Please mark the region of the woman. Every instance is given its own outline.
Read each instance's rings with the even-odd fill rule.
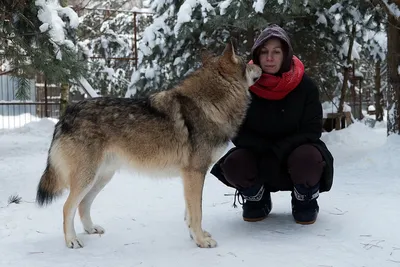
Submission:
[[[320,139],[322,130],[322,108],[319,99],[319,90],[313,82],[304,72],[304,65],[293,53],[291,44],[287,34],[280,26],[272,25],[263,30],[253,46],[251,53],[253,63],[259,65],[263,71],[263,75],[250,89],[252,100],[245,120],[236,136],[232,141],[235,147],[222,157],[212,168],[211,173],[228,186],[235,188],[245,201],[243,205],[243,220],[248,221],[258,221],[263,219],[270,213],[272,205],[270,192],[285,191],[291,191],[292,214],[296,222],[302,224],[311,224],[315,222],[319,211],[317,200],[320,192],[330,191],[333,180],[333,158],[326,146]]]

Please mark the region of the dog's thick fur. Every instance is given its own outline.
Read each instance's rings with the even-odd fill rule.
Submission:
[[[179,85],[172,89],[154,94],[147,98],[140,100],[125,98],[96,98],[82,101],[68,107],[65,113],[56,124],[45,170],[38,185],[36,202],[41,206],[49,203],[65,189],[69,188],[69,195],[63,207],[64,227],[64,234],[66,245],[71,248],[83,247],[82,241],[77,238],[74,226],[74,217],[78,207],[82,225],[88,234],[105,232],[103,228],[93,223],[90,214],[91,205],[96,196],[111,179],[115,171],[125,164],[139,171],[152,173],[157,170],[164,174],[174,172],[183,178],[185,205],[185,218],[191,236],[199,247],[214,247],[218,244],[212,239],[210,234],[202,229],[202,195],[204,180],[209,167],[221,154],[231,138],[235,135],[244,118],[250,100],[248,88],[261,76],[261,70],[258,66],[246,63],[236,55],[230,42],[220,56],[208,57],[203,60],[203,66],[190,75]]]

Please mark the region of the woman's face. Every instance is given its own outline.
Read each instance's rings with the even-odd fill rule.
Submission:
[[[269,39],[261,48],[260,52],[259,57],[260,66],[265,73],[272,74],[276,74],[280,69],[282,65],[283,59],[283,52],[281,43],[279,39],[273,38],[274,39]]]

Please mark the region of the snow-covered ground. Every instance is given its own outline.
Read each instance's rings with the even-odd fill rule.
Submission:
[[[47,153],[54,125],[53,121],[45,119],[28,123],[21,128],[0,131],[0,266],[30,266],[34,267],[61,266],[127,266],[220,266],[329,267],[366,266],[371,267],[400,266],[400,136],[386,138],[386,129],[382,126],[372,129],[358,122],[339,132],[324,133],[323,138],[335,156],[335,178],[332,190],[319,196],[320,214],[316,223],[308,226],[296,225],[291,217],[289,192],[273,193],[273,211],[266,220],[256,223],[244,222],[241,217],[241,208],[232,208],[233,198],[224,194],[234,192],[221,184],[211,174],[207,178],[204,193],[204,228],[212,233],[219,246],[213,249],[198,249],[190,238],[183,219],[184,206],[181,181],[177,179],[158,180],[139,177],[125,171],[118,173],[96,199],[93,205],[92,214],[95,222],[107,229],[104,235],[85,235],[77,216],[76,225],[78,235],[82,237],[86,247],[76,250],[65,248],[62,232],[62,207],[66,194],[50,206],[39,209],[34,203],[37,183],[45,166]],[[8,204],[8,196],[18,194],[22,199],[20,204]]]

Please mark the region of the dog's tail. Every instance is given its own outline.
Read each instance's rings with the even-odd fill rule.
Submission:
[[[55,153],[54,149],[58,146],[53,144],[58,142],[53,139],[57,138],[53,137],[47,160],[47,165],[42,175],[37,188],[36,202],[39,206],[43,206],[49,204],[56,198],[61,195],[65,187],[65,183],[62,179],[61,175],[56,169],[53,162],[54,157]]]
[[[48,159],[46,168],[43,173],[37,188],[36,202],[39,206],[43,206],[49,204],[57,197],[62,193],[63,189],[57,176],[54,168],[51,164],[49,160]]]

